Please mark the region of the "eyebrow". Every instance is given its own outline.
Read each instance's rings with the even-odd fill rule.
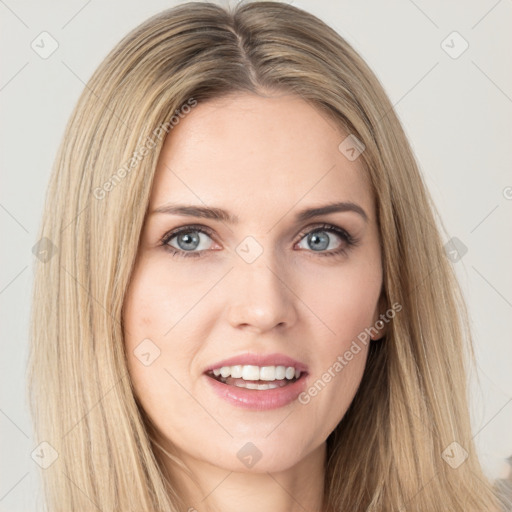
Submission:
[[[210,207],[191,205],[167,204],[154,209],[150,215],[158,213],[204,218],[225,222],[231,224],[238,224],[240,218],[223,209],[215,207]],[[358,214],[363,218],[365,222],[368,222],[368,216],[362,207],[352,202],[334,202],[326,205],[304,209],[298,212],[295,217],[296,222],[302,222],[320,216],[338,212],[354,212]]]

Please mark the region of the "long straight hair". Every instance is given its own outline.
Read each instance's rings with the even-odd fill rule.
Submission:
[[[297,95],[328,116],[344,134],[352,134],[366,146],[360,156],[371,185],[377,210],[384,273],[382,290],[388,305],[399,303],[403,309],[393,320],[384,339],[371,343],[363,379],[350,408],[329,438],[323,510],[458,512],[498,510],[493,488],[482,472],[472,438],[468,408],[466,374],[473,355],[466,308],[439,233],[440,220],[425,187],[406,136],[379,81],[356,51],[336,32],[314,16],[286,3],[255,1],[228,8],[201,2],[182,4],[150,18],[124,37],[103,61],[87,84],[70,118],[52,171],[40,233],[48,250],[36,266],[31,329],[28,392],[37,441],[50,443],[55,461],[42,471],[46,503],[50,511],[178,511],[185,506],[166,473],[146,415],[135,399],[127,368],[123,339],[122,306],[134,265],[158,157],[166,135],[172,138],[172,126],[197,103],[239,92],[262,94],[274,91]],[[455,453],[462,462],[458,467],[446,461]]]

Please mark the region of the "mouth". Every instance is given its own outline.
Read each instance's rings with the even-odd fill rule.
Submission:
[[[267,366],[245,365],[236,365],[234,366],[225,366],[205,372],[207,376],[227,386],[237,387],[252,390],[263,391],[281,388],[285,387],[305,378],[308,373],[293,366]]]
[[[287,355],[279,353],[261,354],[246,352],[215,363],[204,369],[203,373],[211,391],[223,400],[233,406],[258,411],[266,411],[286,406],[292,404],[306,387],[309,367],[307,365]]]

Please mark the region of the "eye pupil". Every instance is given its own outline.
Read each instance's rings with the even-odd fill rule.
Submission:
[[[186,233],[181,233],[177,238],[178,244],[180,248],[185,250],[188,249],[195,249],[199,243],[199,235],[195,233],[194,234]],[[183,245],[182,240],[184,240],[184,244]],[[190,245],[187,244],[192,244],[192,248]]]
[[[313,233],[308,236],[308,242],[314,244],[313,246],[314,250],[324,250],[328,247],[329,243],[329,238],[327,234],[319,232],[315,233]]]

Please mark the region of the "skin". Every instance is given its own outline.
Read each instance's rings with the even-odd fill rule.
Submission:
[[[367,356],[367,344],[307,405],[294,401],[281,408],[263,411],[242,409],[215,396],[203,372],[208,365],[242,353],[283,353],[309,366],[308,386],[318,380],[364,329],[375,324],[383,310],[381,301],[382,271],[379,236],[371,190],[360,158],[350,162],[337,148],[346,135],[323,114],[297,96],[237,94],[199,104],[174,127],[161,152],[135,267],[123,310],[129,370],[137,398],[157,430],[159,440],[167,450],[177,454],[191,471],[192,479],[167,459],[165,464],[186,506],[201,511],[321,510],[327,438],[345,414],[360,384]],[[173,256],[160,241],[172,229],[196,223],[211,229],[212,236],[195,233],[202,238],[199,246],[188,251],[203,252],[201,257]],[[240,218],[236,226],[218,220],[150,212],[170,202],[223,208]],[[298,224],[293,217],[301,209],[341,201],[356,203],[367,213],[367,221],[354,211],[330,213]],[[359,240],[351,247],[335,233],[321,231],[330,242],[328,248],[317,251],[306,235],[321,223],[334,224]],[[160,356],[146,367],[133,353],[143,339],[149,339],[160,349]],[[258,242],[264,252],[250,264],[234,250],[249,235]],[[251,469],[243,466],[236,453],[250,441],[263,455]],[[320,255],[344,246],[346,253],[331,257]],[[177,236],[169,244],[179,248]]]

